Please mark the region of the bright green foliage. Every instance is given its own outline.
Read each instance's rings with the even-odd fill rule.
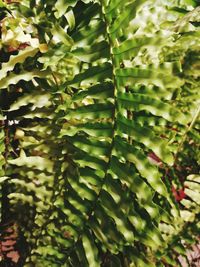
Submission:
[[[200,228],[199,223],[194,227],[199,217],[199,179],[196,169],[191,168],[185,181],[185,193],[190,199],[183,199],[180,206],[174,199],[171,188],[183,186],[176,171],[177,162],[185,162],[184,155],[181,151],[188,137],[197,145],[199,141],[198,102],[199,92],[199,12],[198,1],[123,0],[100,0],[93,1],[85,0],[29,1],[23,0],[18,4],[5,4],[0,1],[0,9],[6,14],[2,24],[2,33],[0,46],[7,59],[2,59],[0,78],[0,105],[7,122],[0,130],[0,165],[5,170],[0,174],[0,184],[4,183],[8,189],[9,209],[10,216],[16,220],[28,244],[24,266],[102,267],[107,266],[163,266],[167,263],[178,267],[175,251],[182,255],[186,252],[182,241],[188,242],[184,229],[189,229],[192,240]],[[152,161],[152,154],[157,156],[157,160]]]
[[[2,128],[1,126],[0,133],[0,197],[2,200],[2,186],[3,182],[8,178],[4,176],[4,172],[3,167],[5,163],[5,160],[3,154],[5,150],[4,137],[4,132]],[[0,208],[2,211],[2,202],[1,200]],[[5,119],[3,117],[3,116],[0,115],[1,120]],[[2,214],[0,214],[0,218],[3,219],[1,218]]]

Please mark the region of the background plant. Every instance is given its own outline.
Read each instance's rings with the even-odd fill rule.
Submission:
[[[18,265],[29,266],[179,266],[178,255],[184,254],[188,245],[195,242],[199,232],[199,172],[198,168],[199,124],[198,118],[199,92],[199,1],[135,1],[125,0],[122,6],[121,1],[59,1],[1,1],[1,68],[0,79],[1,133],[0,137],[2,202],[2,239],[4,243],[9,229],[18,234],[17,244],[24,248],[20,253]],[[13,260],[6,251],[2,251],[2,266]]]

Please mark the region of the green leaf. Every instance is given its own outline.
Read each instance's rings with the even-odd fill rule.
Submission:
[[[72,37],[74,41],[74,47],[77,47],[90,46],[95,43],[98,37],[105,34],[105,23],[101,20],[92,20],[88,26],[88,24],[83,27],[82,27],[72,34]],[[98,8],[97,9],[98,11]]]
[[[6,77],[8,72],[13,70],[14,68],[17,63],[22,63],[29,57],[34,57],[38,51],[39,50],[38,48],[28,47],[18,53],[17,55],[12,55],[9,60],[8,62],[3,63],[1,67],[0,78],[0,83],[2,79]]]
[[[93,156],[89,155],[85,153],[80,153],[75,156],[75,160],[79,165],[81,167],[90,167],[96,170],[100,170],[105,171],[105,170],[107,166],[107,159],[105,162],[105,159],[103,160]]]
[[[68,138],[73,145],[82,150],[90,155],[102,157],[103,156],[107,156],[108,152],[109,154],[110,147],[110,143],[109,143],[105,141],[98,141],[98,139],[96,138],[91,138],[91,136],[88,140],[88,138],[80,137],[75,137],[71,138]]]
[[[73,6],[72,7],[76,4],[77,0],[68,0],[67,2],[64,0],[57,0],[55,4],[55,10],[56,8],[55,16],[57,19],[64,15],[66,12],[69,6]]]
[[[187,180],[190,180],[195,182],[200,183],[200,176],[197,174],[192,174],[188,176],[187,175]]]
[[[75,109],[71,109],[64,118],[68,120],[71,119],[75,119],[80,120],[82,119],[87,120],[91,120],[103,118],[109,118],[112,116],[113,110],[113,105],[110,103],[106,103],[108,104],[98,104],[83,106],[79,107]]]
[[[92,63],[93,62],[100,59],[102,61],[103,58],[109,58],[110,55],[108,43],[104,41],[102,41],[100,42],[90,46],[79,47],[72,51],[73,55],[77,57],[80,60],[84,62]]]
[[[15,159],[12,159],[8,160],[8,163],[14,165],[21,167],[25,165],[25,166],[32,167],[33,167],[39,170],[47,170],[48,172],[52,172],[53,170],[53,162],[48,159],[38,156],[31,156],[27,157],[25,154],[21,153],[20,157]]]
[[[150,83],[155,85],[163,89],[163,90],[167,88],[177,88],[183,85],[183,81],[175,75],[173,76],[171,71],[173,64],[171,63],[165,63],[165,64],[157,66],[157,69],[155,65],[151,67],[149,66],[145,68],[119,68],[115,70],[115,72],[119,86],[132,86],[133,83],[147,85]]]
[[[46,71],[32,70],[34,71],[26,72],[22,72],[19,74],[15,74],[13,73],[4,78],[0,80],[0,89],[5,89],[10,85],[17,84],[20,80],[29,81],[35,78],[35,77],[42,78],[46,78],[50,72]]]
[[[1,113],[0,115],[0,119],[1,121],[5,119],[3,115]],[[0,138],[1,138],[1,137],[0,136]]]
[[[135,2],[128,4],[121,14],[119,16],[110,27],[108,31],[110,32],[108,33],[112,35],[115,34],[115,35],[119,34],[118,31],[122,28],[119,26],[123,25],[124,29],[126,29],[125,28],[135,16],[137,11],[142,5],[145,1],[146,0],[136,0]]]
[[[195,191],[188,188],[185,189],[185,194],[188,196],[199,205],[200,205],[200,196],[199,191]]]
[[[11,178],[7,176],[1,176],[0,179],[0,184],[9,179]]]
[[[71,30],[73,30],[75,26],[75,19],[74,14],[71,8],[65,15],[66,20],[67,19],[70,29]]]
[[[125,215],[122,211],[117,208],[117,205],[112,197],[109,193],[104,190],[101,191],[101,196],[100,200],[106,213],[113,218],[116,224],[118,230],[124,237],[127,242],[132,243],[134,240],[134,233],[130,223],[127,219]]]
[[[112,76],[112,66],[108,63],[104,64],[101,64],[101,66],[94,66],[88,69],[84,72],[76,75],[72,81],[67,82],[67,85],[75,86],[76,85],[81,86],[85,86],[93,84],[95,84],[104,80],[110,80]]]
[[[150,187],[147,185],[143,179],[139,177],[139,175],[135,173],[126,165],[118,161],[116,157],[112,157],[111,163],[111,167],[112,173],[114,173],[123,183],[127,184],[131,191],[135,193],[136,193],[138,199],[140,204],[141,205],[145,208],[152,218],[159,218],[159,210],[157,206],[152,201],[154,194]],[[116,176],[112,177],[115,178],[115,177]]]
[[[93,192],[93,187],[92,189],[88,188],[89,187],[85,185],[84,181],[82,182],[78,181],[75,177],[69,177],[68,180],[70,184],[70,185],[74,190],[81,198],[86,199],[92,201],[94,201],[96,199],[96,195],[94,191]]]
[[[177,121],[182,124],[185,125],[188,120],[186,116],[177,109],[171,105],[166,102],[161,101],[155,98],[142,94],[121,93],[118,93],[118,96],[119,104],[123,107],[127,109],[138,111],[145,110],[156,116],[160,116],[164,118],[168,121],[173,121],[171,122]]]
[[[15,102],[11,105],[9,110],[12,111],[17,110],[22,107],[30,104],[34,104],[32,106],[32,110],[35,110],[33,109],[38,108],[47,107],[51,105],[50,98],[50,94],[46,93],[39,93],[41,94],[36,93],[31,95],[30,94],[26,94],[19,98],[18,98],[16,102]]]
[[[92,97],[94,99],[104,100],[108,98],[112,98],[114,94],[114,88],[112,83],[110,83],[106,82],[108,83],[103,83],[95,85],[86,90],[82,90],[73,96],[73,101],[79,101],[83,99],[88,97]]]
[[[121,132],[122,133],[125,133],[132,137],[135,141],[142,143],[150,149],[160,158],[165,162],[172,166],[174,159],[168,147],[167,142],[164,141],[160,138],[156,136],[151,128],[146,127],[142,127],[138,124],[133,121],[126,119],[125,117],[119,116],[117,119],[118,131],[119,136]]]
[[[88,231],[86,235],[85,233],[82,237],[82,241],[86,256],[87,260],[89,264],[89,266],[100,267],[100,261],[98,255],[98,251],[93,239],[93,238],[89,232]]]
[[[69,124],[66,123],[60,133],[61,138],[62,137],[66,135],[68,136],[72,136],[82,131],[93,137],[109,137],[112,135],[113,129],[112,124],[108,122],[98,122],[94,123],[90,122],[92,123],[82,123],[78,124],[78,123],[74,125],[69,123]]]
[[[142,150],[137,149],[134,147],[123,141],[122,142],[122,138],[116,137],[115,141],[117,154],[122,156],[127,160],[133,163],[143,178],[145,178],[155,191],[166,197],[168,197],[167,191],[165,186],[161,179],[161,175],[158,171],[157,168],[150,164]]]
[[[58,38],[58,40],[67,46],[71,47],[73,44],[73,40],[65,31],[60,25],[56,24],[51,31],[54,36],[54,37]]]

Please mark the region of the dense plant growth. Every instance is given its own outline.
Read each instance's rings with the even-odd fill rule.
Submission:
[[[180,266],[178,255],[186,255],[186,249],[198,240],[200,225],[199,221],[200,201],[199,150],[199,92],[200,9],[198,0],[171,0],[167,1],[153,0],[96,0],[50,0],[46,1],[32,0],[0,1],[1,31],[0,51],[1,55],[0,86],[0,151],[1,220],[1,266],[35,266],[112,267]]]

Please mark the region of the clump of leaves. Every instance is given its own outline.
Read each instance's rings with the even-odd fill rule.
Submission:
[[[169,266],[179,266],[178,255],[186,253],[187,245],[195,241],[195,236],[199,229],[197,222],[199,215],[199,177],[197,171],[197,149],[191,150],[193,163],[189,167],[187,162],[189,158],[185,156],[189,140],[198,146],[198,112],[199,78],[198,74],[199,30],[198,1],[177,1],[171,0],[166,2],[145,0],[135,1],[127,0],[122,6],[120,1],[46,1],[23,1],[17,2],[0,2],[0,7],[3,13],[1,32],[1,46],[0,103],[2,114],[0,162],[3,169],[0,179],[7,202],[3,201],[2,211],[8,210],[8,215],[2,214],[3,221],[14,220],[28,243],[24,266]],[[191,64],[196,71],[191,72]],[[182,176],[186,168],[187,172]]]

